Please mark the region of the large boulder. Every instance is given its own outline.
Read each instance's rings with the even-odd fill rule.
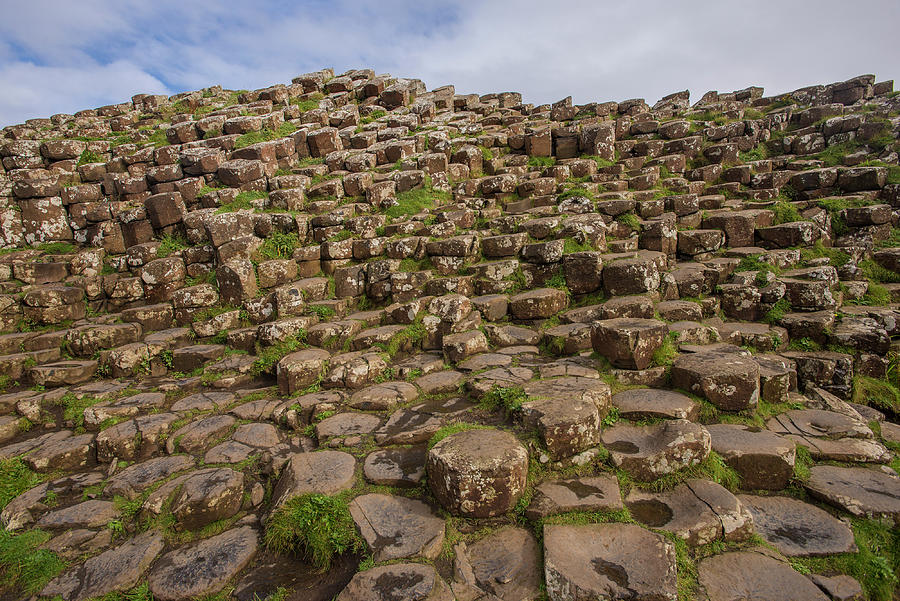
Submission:
[[[511,434],[497,429],[475,429],[454,433],[440,441],[428,452],[426,464],[429,485],[437,500],[451,513],[471,517],[490,517],[502,514],[511,509],[524,491],[528,470],[528,450]]]

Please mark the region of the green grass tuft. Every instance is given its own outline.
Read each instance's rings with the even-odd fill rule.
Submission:
[[[275,140],[281,138],[287,137],[296,131],[297,127],[290,122],[283,123],[274,131],[268,128],[263,128],[262,130],[254,132],[249,132],[238,137],[235,141],[235,149],[243,148],[257,143]]]
[[[260,255],[266,259],[290,259],[293,255],[294,251],[300,244],[296,233],[286,233],[275,231],[270,234],[265,240],[259,250]]]
[[[306,348],[305,340],[307,333],[303,330],[299,330],[294,336],[288,338],[283,341],[271,346],[264,348],[257,353],[257,357],[252,366],[251,371],[254,376],[273,373],[274,368],[281,359],[287,355],[296,351]]]
[[[484,409],[489,411],[502,410],[508,415],[519,412],[528,398],[524,391],[521,387],[506,387],[494,386],[486,393],[482,397],[479,402],[479,406]]]
[[[164,234],[160,240],[160,245],[157,251],[157,258],[165,258],[178,251],[183,250],[189,247],[189,244],[187,240],[181,236],[169,234]]]
[[[448,192],[436,191],[429,186],[421,188],[399,193],[396,196],[397,205],[389,207],[384,214],[393,219],[412,216],[432,208],[436,205],[436,201],[440,204],[451,199],[452,195]]]
[[[0,460],[0,509],[5,508],[8,503],[13,499],[42,482],[43,478],[38,474],[31,470],[20,458],[12,458]]]
[[[38,529],[29,530],[17,535],[0,528],[0,592],[17,593],[14,597],[23,598],[36,593],[65,568],[66,563],[53,552],[38,548],[51,538],[50,534]]]
[[[785,201],[780,201],[774,205],[773,210],[775,214],[774,222],[776,225],[781,224],[800,221],[804,220],[796,207],[792,203]]]
[[[330,568],[333,557],[348,552],[362,551],[364,545],[349,511],[347,495],[329,496],[318,494],[306,494],[290,499],[273,513],[267,524],[265,534],[265,544],[269,550],[278,553],[295,552],[304,557],[323,572]]]

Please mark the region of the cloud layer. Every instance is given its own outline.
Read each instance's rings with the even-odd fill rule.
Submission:
[[[900,19],[900,3],[890,0],[849,3],[842,0],[818,0],[814,3],[766,0],[749,3],[738,0],[614,2],[587,0],[554,3],[532,0],[514,2],[383,0],[374,4],[344,0],[260,0],[238,4],[209,0],[115,0],[82,0],[78,2],[0,0],[0,91],[0,125],[127,100],[135,93],[173,93],[219,84],[229,88],[256,88],[287,81],[298,74],[332,65],[336,71],[362,67],[423,79],[430,88],[453,82],[459,92],[521,91],[529,102],[551,102],[571,94],[578,103],[645,96],[651,102],[668,93],[688,87],[695,98],[709,89],[730,90],[762,84],[770,95],[812,84],[843,80],[861,73],[875,73],[880,81],[899,75],[900,39],[894,31]]]

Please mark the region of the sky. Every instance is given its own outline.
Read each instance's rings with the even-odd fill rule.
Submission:
[[[689,88],[693,101],[709,90],[730,91],[760,84],[769,96],[810,85],[844,80],[859,74],[874,73],[879,80],[900,78],[900,0],[641,0],[517,0],[513,1],[343,0],[0,0],[0,126],[129,100],[136,93],[173,94],[218,84],[230,89],[255,89],[289,81],[303,73],[330,66],[338,73],[358,67],[423,80],[429,89],[454,83],[457,93],[522,92],[525,101],[541,105],[571,95],[576,104],[642,97],[652,103],[668,93]]]

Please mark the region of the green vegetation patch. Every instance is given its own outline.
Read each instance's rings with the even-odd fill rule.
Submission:
[[[364,545],[349,511],[347,494],[332,496],[317,494],[306,494],[290,499],[273,513],[267,524],[265,534],[265,544],[269,550],[278,553],[294,552],[304,557],[323,572],[329,569],[334,556],[363,550]]]

